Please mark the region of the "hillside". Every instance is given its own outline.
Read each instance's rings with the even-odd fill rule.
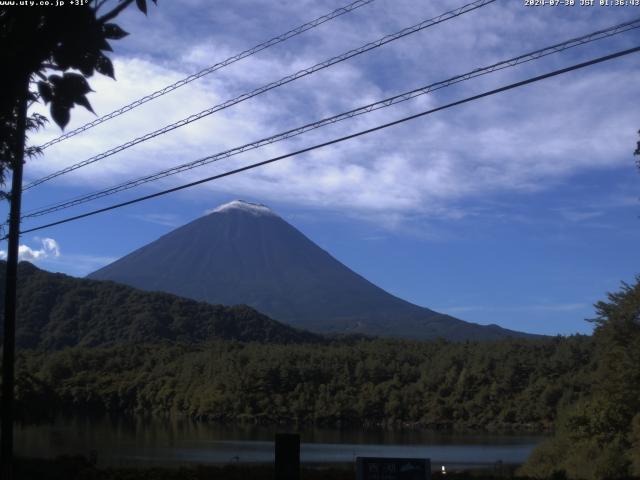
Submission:
[[[231,306],[211,305],[163,293],[144,292],[128,286],[71,277],[42,270],[27,262],[21,262],[19,266],[17,341],[18,348],[55,350],[71,346],[91,347],[143,342],[178,341],[184,343],[198,343],[215,339],[283,343],[317,342],[322,340],[319,336],[281,324],[246,306]],[[6,262],[0,261],[0,280],[3,291]],[[0,308],[4,307],[4,294],[0,298]]]
[[[390,294],[348,268],[267,207],[240,201],[235,201],[219,207],[211,213],[177,229],[91,274],[88,278],[114,281],[150,291],[162,291],[215,304],[247,304],[275,319],[300,328],[325,333],[353,333],[421,339],[445,338],[449,340],[491,340],[509,337],[528,337],[525,333],[508,330],[495,325],[484,326],[460,320],[408,302]]]

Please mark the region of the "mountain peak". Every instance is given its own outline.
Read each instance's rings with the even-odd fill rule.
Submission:
[[[278,216],[273,211],[263,204],[259,204],[243,201],[245,200],[235,200],[219,206],[212,210],[211,213],[230,213],[239,211],[257,216],[269,215],[270,216]]]
[[[235,200],[215,208],[206,218],[200,218],[169,233],[90,275],[91,279],[115,281],[150,291],[162,291],[213,304],[246,304],[274,318],[297,327],[323,332],[383,335],[425,339],[443,337],[450,340],[491,339],[525,336],[521,333],[468,323],[407,302],[383,290],[348,268],[264,205]]]

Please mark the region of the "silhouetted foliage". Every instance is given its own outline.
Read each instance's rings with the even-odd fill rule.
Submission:
[[[122,0],[103,14],[99,14],[100,8],[111,2],[97,0],[77,5],[61,7],[41,6],[0,6],[0,93],[0,184],[4,184],[5,168],[11,168],[15,159],[16,143],[22,140],[22,132],[18,132],[16,121],[20,101],[25,95],[24,84],[29,81],[28,104],[40,99],[50,106],[51,117],[63,129],[70,119],[70,110],[76,105],[80,105],[93,112],[86,95],[92,91],[87,80],[96,72],[115,78],[113,66],[107,55],[112,49],[109,41],[123,38],[127,33],[111,21],[135,0]],[[32,115],[27,122],[27,130],[31,130],[44,123],[44,116]],[[136,0],[137,7],[146,14],[146,0]],[[35,152],[28,149],[27,154]]]
[[[597,326],[593,337],[596,345],[592,394],[567,410],[561,417],[556,437],[537,448],[522,473],[543,478],[548,476],[554,471],[564,471],[569,477],[586,479],[617,478],[633,475],[640,477],[640,276],[633,286],[623,283],[619,292],[609,294],[607,302],[601,301],[595,305],[598,316],[594,321]]]

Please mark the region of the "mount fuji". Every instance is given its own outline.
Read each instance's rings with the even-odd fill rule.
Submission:
[[[266,206],[236,200],[218,207],[210,213],[169,233],[89,275],[91,279],[112,281],[151,291],[160,291],[215,304],[246,304],[278,320],[296,327],[323,333],[353,333],[421,339],[444,338],[450,340],[483,340],[530,336],[525,333],[504,329],[496,325],[480,325],[463,321],[408,302],[388,293],[345,266]]]

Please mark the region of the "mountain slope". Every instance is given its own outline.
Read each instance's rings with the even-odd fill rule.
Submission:
[[[106,346],[127,343],[146,343],[167,340],[188,343],[199,343],[214,339],[221,339],[275,343],[311,343],[323,341],[319,336],[281,324],[246,306],[229,307],[198,302],[169,294],[144,292],[128,286],[71,277],[41,270],[26,262],[20,262],[18,272],[18,315],[16,341],[19,348],[34,348],[54,350],[70,346]],[[6,262],[0,261],[0,284],[4,287]],[[0,291],[0,309],[3,308],[4,294]]]
[[[482,326],[462,321],[407,302],[388,293],[346,267],[265,206],[235,201],[218,208],[211,213],[173,231],[90,275],[92,279],[114,281],[152,291],[163,291],[198,300],[229,305],[241,303],[249,305],[272,317],[298,327],[323,332],[360,333],[424,339],[442,337],[453,340],[488,339],[526,335],[493,326]]]

